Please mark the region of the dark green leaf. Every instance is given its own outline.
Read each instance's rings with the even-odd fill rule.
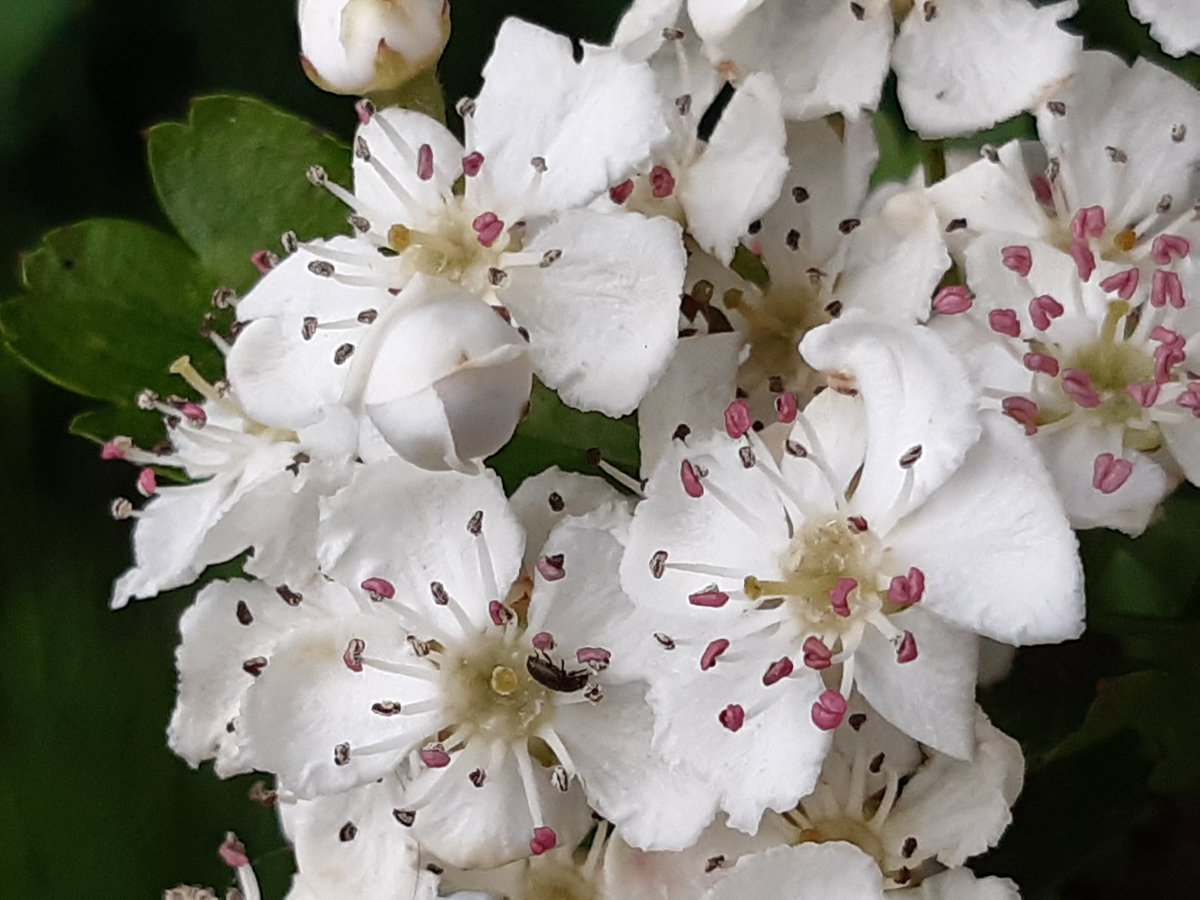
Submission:
[[[118,435],[129,436],[138,446],[150,448],[166,438],[161,417],[152,412],[143,411],[134,406],[108,406],[78,414],[70,423],[69,432],[101,444]]]
[[[556,464],[564,470],[598,474],[595,464],[588,464],[588,450],[598,449],[606,461],[635,476],[639,465],[638,431],[632,419],[614,419],[597,412],[581,412],[564,405],[555,392],[535,382],[530,411],[507,446],[487,461],[501,476],[510,493],[527,477]]]
[[[250,257],[261,248],[280,253],[280,235],[291,229],[303,238],[328,236],[346,231],[347,208],[321,188],[311,185],[304,174],[310,165],[322,165],[334,181],[350,184],[350,150],[336,139],[307,122],[255,99],[229,96],[213,96],[195,100],[187,123],[164,123],[149,129],[149,164],[162,207],[181,236],[221,283],[242,291],[258,278]]]
[[[44,377],[76,393],[127,405],[146,386],[164,393],[180,391],[182,383],[167,372],[171,362],[183,354],[191,355],[202,372],[220,373],[220,354],[198,331],[204,314],[210,307],[212,280],[182,242],[139,224],[117,220],[95,219],[53,231],[23,261],[22,276],[27,292],[0,305],[0,335],[12,351]]]

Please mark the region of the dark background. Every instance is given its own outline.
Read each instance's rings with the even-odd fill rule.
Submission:
[[[95,446],[65,434],[66,423],[87,404],[27,374],[0,352],[0,816],[0,897],[151,897],[180,882],[228,886],[229,874],[213,852],[230,827],[246,841],[273,896],[281,896],[290,864],[270,812],[246,799],[252,777],[222,784],[207,771],[192,772],[166,749],[163,734],[173,700],[175,623],[190,594],[181,592],[111,613],[106,607],[110,582],[128,563],[127,526],[108,519],[108,500],[130,492],[134,469],[98,460]],[[292,0],[0,0],[0,298],[19,291],[17,256],[51,227],[96,215],[129,217],[168,228],[156,206],[144,159],[143,129],[156,122],[184,117],[189,97],[222,90],[259,95],[348,137],[355,123],[351,101],[324,94],[308,83],[297,66]],[[1195,804],[1149,796],[1135,742],[1105,747],[1098,774],[1076,783],[1033,783],[1017,819],[1026,824],[995,861],[1000,870],[1026,876],[1027,896],[1122,897],[1197,896]],[[622,1],[453,0],[453,36],[440,68],[449,100],[477,90],[478,74],[501,18],[516,13],[582,39],[606,40]],[[1121,0],[1088,2],[1077,21],[1096,44],[1149,51],[1145,31],[1128,20]],[[1106,644],[1085,641],[1076,653],[1081,670],[1104,675]],[[1064,656],[1034,656],[1029,665],[1046,667],[1043,688],[1053,697]],[[1103,840],[1087,835],[1072,844],[1080,812],[1103,823]],[[1062,893],[1043,892],[1042,887],[1080,869]],[[1050,842],[1068,847],[1068,855],[1048,853]]]

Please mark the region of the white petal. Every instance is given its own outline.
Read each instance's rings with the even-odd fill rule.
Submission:
[[[900,849],[908,837],[917,839],[917,858],[935,858],[947,867],[954,867],[995,845],[1012,818],[1011,809],[1023,784],[1024,758],[1019,744],[990,724],[980,711],[974,726],[978,740],[974,758],[967,763],[936,753],[907,783],[885,824],[880,837],[897,862],[901,861]]]
[[[706,49],[714,61],[732,60],[742,72],[767,71],[775,77],[785,100],[784,114],[790,119],[813,119],[832,112],[842,112],[850,119],[858,118],[862,109],[877,107],[887,69],[893,26],[889,3],[881,2],[859,3],[864,15],[860,21],[849,3],[838,0],[768,0],[746,18],[725,38]]]
[[[872,627],[867,629],[861,646],[855,654],[855,681],[864,696],[881,715],[906,734],[926,745],[957,758],[969,758],[974,750],[975,691],[977,660],[977,637],[945,623],[921,608],[913,608],[889,618],[895,628],[911,632],[916,639],[918,658],[903,664],[896,662],[896,648]]]
[[[554,788],[547,773],[536,764],[533,781],[545,821],[534,823],[527,803],[524,785],[508,745],[477,736],[442,769],[422,771],[407,786],[407,796],[424,798],[417,809],[413,831],[424,849],[452,865],[464,868],[491,868],[529,855],[534,826],[554,828],[561,846],[576,846],[593,822],[581,789],[574,783],[566,793]],[[482,785],[477,788],[468,775],[478,767],[486,773]]]
[[[1046,213],[1038,202],[1031,183],[1031,178],[1041,175],[1045,167],[1044,158],[1039,166],[1031,165],[1026,159],[1038,145],[1027,142],[1012,141],[997,149],[995,160],[983,158],[950,175],[927,190],[927,197],[933,202],[952,251],[957,257],[971,238],[991,232],[1007,232],[1039,239],[1051,226]]]
[[[778,201],[762,218],[763,227],[754,240],[775,284],[808,285],[808,268],[814,267],[831,276],[840,269],[841,255],[847,239],[840,224],[860,217],[872,173],[878,160],[879,150],[872,126],[868,120],[846,122],[844,129],[836,130],[825,120],[809,122],[789,122],[787,126],[787,154],[791,165]],[[794,242],[788,237],[792,230],[799,234]]]
[[[923,607],[962,629],[1013,644],[1056,642],[1079,636],[1083,628],[1082,574],[1075,541],[1048,474],[1019,428],[996,413],[983,413],[983,436],[959,470],[924,506],[899,523],[887,538],[892,552],[925,572],[927,588]]]
[[[871,900],[884,898],[882,874],[873,859],[853,844],[836,841],[818,844],[806,843],[791,847],[771,849],[761,854],[743,857],[725,877],[704,894],[702,900],[742,900],[751,896],[757,900]]]
[[[735,396],[737,372],[744,339],[739,333],[699,334],[679,341],[669,366],[657,383],[645,396],[638,410],[639,440],[642,472],[648,474],[653,472],[661,455],[671,443],[680,425],[686,425],[691,433],[698,435],[722,427],[724,411]]]
[[[530,567],[541,553],[547,538],[558,523],[568,517],[581,516],[614,501],[630,506],[630,499],[602,478],[564,471],[554,466],[523,481],[510,498],[510,507],[526,533],[525,564]]]
[[[1191,197],[1196,193],[1195,142],[1200,136],[1200,97],[1189,83],[1141,58],[1130,68],[1117,56],[1097,50],[1083,53],[1078,73],[1068,85],[1051,93],[1038,111],[1038,130],[1050,156],[1061,160],[1060,178],[1070,210],[1099,204],[1118,228],[1153,215],[1161,196]],[[1050,109],[1053,102],[1062,103],[1066,111],[1059,115]],[[1184,135],[1180,141],[1173,138],[1172,132]]]
[[[881,528],[888,517],[916,507],[952,475],[978,437],[977,393],[964,367],[937,336],[929,330],[847,311],[840,319],[809,332],[801,343],[801,355],[819,371],[852,375],[864,405],[868,438],[862,473],[854,500],[870,523],[878,520]],[[899,465],[902,457],[919,446],[919,459],[906,470]],[[908,489],[907,500],[900,492]]]
[[[617,25],[611,43],[612,47],[619,48],[631,59],[646,60],[661,46],[663,29],[675,25],[680,15],[684,0],[634,0]]]
[[[767,688],[760,677],[768,662],[794,649],[788,642],[746,639],[745,645],[763,665],[719,662],[707,672],[698,671],[699,647],[677,648],[672,655],[682,671],[656,676],[649,695],[656,722],[654,748],[666,758],[706,778],[733,827],[754,834],[766,810],[787,811],[813,789],[831,741],[830,733],[819,731],[812,721],[812,707],[825,688],[818,675],[805,669]],[[736,704],[746,712],[744,723],[736,733],[723,726],[717,716],[728,706]],[[730,652],[740,648],[735,640]]]
[[[1200,485],[1200,421],[1191,415],[1179,422],[1164,422],[1160,424],[1167,448],[1173,460],[1179,467],[1188,481],[1196,485]]]
[[[402,108],[386,108],[377,111],[367,123],[358,129],[356,138],[366,142],[371,159],[367,160],[356,154],[353,163],[355,198],[362,203],[361,214],[367,217],[376,233],[385,236],[392,224],[403,224],[416,228],[426,219],[439,212],[443,196],[448,195],[453,184],[462,174],[464,150],[459,142],[443,125],[427,115]],[[418,174],[418,160],[421,148],[428,145],[433,167],[433,176],[423,181]],[[381,167],[404,188],[400,195],[380,172]]]
[[[240,322],[250,322],[239,335],[227,359],[227,374],[240,402],[254,420],[277,427],[296,429],[319,421],[323,408],[341,401],[352,366],[334,363],[338,351],[345,343],[356,347],[369,328],[356,322],[359,314],[370,309],[381,313],[396,304],[383,288],[352,286],[313,273],[307,266],[321,261],[321,249],[364,256],[364,266],[370,264],[374,249],[351,238],[344,237],[325,242],[313,242],[313,251],[302,247],[267,273],[236,307]],[[334,328],[319,328],[306,340],[306,319],[310,317],[320,322],[351,323]]]
[[[1054,485],[1073,527],[1079,529],[1102,527],[1114,528],[1136,537],[1145,530],[1158,506],[1177,483],[1177,479],[1145,453],[1124,450],[1121,427],[1084,422],[1047,434],[1039,432],[1034,441],[1054,479]],[[1127,481],[1113,493],[1105,494],[1095,488],[1093,462],[1103,452],[1128,459],[1134,466]]]
[[[336,900],[341,897],[351,896],[365,900],[408,900],[416,895],[422,871],[419,867],[419,848],[409,829],[399,823],[393,814],[400,789],[394,776],[389,775],[377,783],[370,783],[339,794],[312,800],[280,801],[279,811],[295,854],[298,870],[291,898],[308,896],[314,900]]]
[[[679,765],[670,765],[650,748],[653,717],[644,696],[645,686],[636,683],[606,688],[603,701],[593,707],[589,704],[576,704],[559,707],[553,725],[571,756],[591,804],[602,815],[615,824],[626,841],[639,848],[655,850],[680,850],[692,846],[716,812],[716,797],[700,778]]]
[[[688,615],[690,608],[688,597],[714,583],[727,593],[741,592],[745,575],[774,579],[782,574],[781,557],[790,542],[784,505],[775,487],[757,466],[746,470],[738,454],[738,444],[722,435],[706,439],[697,434],[666,451],[646,487],[646,499],[636,507],[628,545],[621,569],[621,584],[635,602],[660,612]],[[708,471],[707,481],[719,486],[723,496],[735,497],[738,507],[729,507],[710,489],[698,498],[687,495],[680,474],[685,461]],[[738,600],[732,600],[722,609],[704,609],[695,626],[703,630],[739,619]],[[728,575],[680,570],[675,564],[696,564],[728,571]],[[661,578],[652,571],[652,558],[661,551],[667,554]]]
[[[688,14],[699,35],[706,41],[718,42],[737,26],[747,15],[763,5],[764,0],[688,0]]]
[[[441,723],[428,714],[391,716],[376,715],[371,707],[378,702],[418,703],[434,698],[434,687],[428,679],[383,672],[367,665],[359,672],[351,671],[342,658],[352,638],[366,642],[368,655],[416,663],[392,617],[383,613],[328,619],[305,628],[296,628],[277,644],[243,701],[239,730],[243,739],[241,763],[278,774],[291,791],[304,798],[335,793],[372,781],[391,771]],[[386,752],[355,754],[354,748],[392,740],[396,745]],[[348,743],[348,751],[336,749]]]
[[[666,367],[677,340],[678,306],[686,260],[678,225],[663,218],[648,219],[633,213],[602,214],[586,210],[574,210],[563,214],[531,237],[526,248],[532,254],[560,250],[563,256],[545,268],[535,266],[512,269],[510,283],[501,296],[516,321],[529,330],[531,353],[538,376],[570,405],[619,417],[633,410]]]
[[[608,842],[600,871],[605,897],[625,897],[649,900],[694,900],[719,879],[741,857],[781,845],[792,836],[793,828],[776,814],[765,815],[757,834],[751,835],[726,827],[720,819],[705,830],[693,846],[681,852],[647,852],[632,848],[616,834]],[[721,865],[710,865],[710,860],[722,859]]]
[[[951,261],[946,249],[935,211],[922,192],[909,192],[894,196],[879,214],[869,217],[851,235],[837,288],[837,297],[846,309],[863,309],[913,323],[923,321],[930,315],[930,298]]]
[[[289,605],[270,587],[260,582],[220,581],[207,585],[180,619],[181,642],[176,652],[176,665],[179,675],[179,694],[167,733],[169,747],[193,767],[221,753],[225,746],[237,740],[226,726],[237,718],[242,697],[255,679],[242,667],[245,661],[268,654],[277,641],[295,627],[310,623],[322,615],[322,607],[311,604]]]
[[[1194,7],[1186,0],[1129,0],[1130,10],[1139,21],[1150,25],[1150,33],[1160,44],[1165,52],[1175,57],[1181,57],[1200,48],[1200,20],[1196,17]]]
[[[696,162],[685,170],[677,195],[683,207],[689,232],[703,248],[729,264],[738,241],[749,225],[771,206],[777,198],[788,168],[788,161],[784,153],[785,135],[779,90],[769,76],[756,73],[746,78],[725,109],[706,147]]]
[[[468,198],[475,197],[502,218],[542,216],[588,202],[624,178],[627,172],[649,157],[651,146],[667,136],[651,71],[647,65],[628,61],[619,50],[587,46],[582,61],[576,64],[570,40],[513,17],[503,22],[492,55],[483,70],[484,85],[468,128],[467,151],[480,151],[486,159],[479,176],[468,181]],[[535,156],[545,160],[546,171],[539,176],[530,163]]]
[[[892,64],[898,76],[898,93],[908,124],[927,140],[982,130],[1033,106],[1047,90],[1074,72],[1083,40],[1062,30],[1056,23],[1073,15],[1079,7],[1075,0],[1037,8],[1025,0],[961,0],[931,5],[937,12],[930,17],[917,7],[905,19],[892,51]]]
[[[488,602],[502,598],[518,575],[525,535],[508,508],[498,478],[490,471],[473,477],[453,472],[424,472],[398,459],[361,467],[350,485],[329,501],[321,530],[321,569],[354,592],[368,578],[385,578],[396,588],[396,601],[419,609],[453,634],[459,630],[451,607],[434,605],[430,584],[438,581],[481,632],[489,624]],[[494,578],[494,587],[488,584],[479,562],[479,543],[484,541]],[[467,528],[475,513],[482,512],[481,536],[473,536]]]
[[[1020,894],[1015,883],[1008,879],[993,877],[979,878],[968,868],[955,868],[926,879],[917,888],[899,892],[906,897],[912,894],[912,900],[1020,900]]]

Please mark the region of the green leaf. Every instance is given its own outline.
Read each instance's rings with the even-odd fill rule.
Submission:
[[[163,209],[179,233],[220,283],[242,291],[259,277],[250,257],[261,248],[278,251],[281,234],[291,229],[303,238],[327,236],[346,231],[347,208],[325,191],[306,180],[307,167],[323,165],[332,180],[349,185],[352,154],[338,139],[305,121],[251,97],[211,96],[194,101],[187,123],[163,123],[150,129],[148,141],[150,171]]]
[[[53,231],[23,260],[22,277],[27,293],[0,304],[0,336],[12,351],[39,374],[73,392],[126,405],[146,386],[162,393],[178,392],[182,384],[167,372],[171,361],[188,353],[203,372],[220,373],[222,364],[215,348],[198,333],[204,313],[210,309],[212,278],[181,242],[143,225],[117,220],[95,219]]]
[[[134,406],[108,406],[79,414],[72,419],[68,429],[70,433],[102,444],[117,435],[129,436],[140,447],[151,448],[166,438],[161,417],[151,412],[146,412]]]
[[[535,383],[529,412],[506,447],[487,461],[501,476],[510,494],[527,477],[555,465],[565,470],[597,474],[596,465],[588,463],[588,451],[598,449],[606,461],[636,477],[639,466],[638,430],[633,418],[614,419],[597,412],[582,412],[566,406],[553,391],[539,383]]]
[[[1195,766],[1196,752],[1200,745],[1200,668],[1194,665],[1186,673],[1149,670],[1135,672],[1105,680],[1098,687],[1097,696],[1082,728],[1061,744],[1051,758],[1056,760],[1108,740],[1125,731],[1132,731],[1140,737],[1140,755],[1155,764],[1147,783],[1153,791],[1168,793],[1182,793],[1200,790],[1200,770]]]

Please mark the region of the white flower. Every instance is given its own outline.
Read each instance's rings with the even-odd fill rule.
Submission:
[[[683,310],[694,326],[711,333],[734,328],[746,338],[750,351],[738,374],[738,386],[748,393],[755,418],[771,416],[773,403],[804,403],[816,385],[815,375],[796,352],[797,343],[810,330],[849,310],[864,310],[902,322],[919,322],[928,316],[930,298],[949,261],[934,210],[920,192],[901,192],[874,211],[875,199],[868,196],[869,179],[878,159],[878,148],[870,122],[847,122],[836,128],[824,121],[787,124],[790,169],[777,202],[751,227],[749,245],[766,267],[770,282],[761,288],[739,277],[704,254],[692,253]],[[670,406],[670,398],[655,403]]]
[[[449,0],[299,0],[297,13],[301,44],[301,62],[310,79],[323,89],[340,94],[361,94],[393,90],[436,64],[450,34]]]
[[[842,896],[859,900],[869,897],[958,898],[1017,898],[1014,885],[1000,879],[977,880],[963,865],[967,859],[994,846],[1012,818],[1010,809],[1022,787],[1024,761],[1019,744],[992,726],[981,712],[975,711],[974,728],[978,741],[974,758],[967,762],[925,749],[887,724],[856,698],[846,727],[838,729],[815,790],[782,818],[794,829],[783,839],[794,847],[744,857],[703,896],[711,900],[748,896],[785,898]]]
[[[510,438],[527,407],[532,378],[527,342],[498,315],[471,295],[439,279],[416,275],[395,296],[381,289],[330,282],[320,291],[321,254],[344,253],[352,239],[340,238],[325,244],[302,248],[275,268],[238,304],[238,315],[249,321],[229,353],[229,378],[253,416],[278,427],[298,428],[319,419],[331,405],[344,405],[360,417],[360,424],[349,429],[369,445],[372,434],[413,463],[425,468],[475,471],[479,460],[499,450]]]
[[[255,551],[245,564],[245,571],[279,584],[311,574],[319,499],[337,489],[348,479],[355,448],[350,414],[334,405],[298,431],[268,427],[248,415],[236,394],[208,384],[184,357],[172,368],[207,398],[200,403],[174,398],[167,402],[146,391],[138,399],[143,409],[160,411],[167,424],[171,447],[149,451],[136,447],[128,437],[119,436],[104,444],[103,459],[121,459],[144,467],[138,479],[138,491],[151,499],[139,510],[124,498],[113,503],[116,518],[136,518],[133,542],[136,564],[114,584],[111,606],[121,608],[132,598],[145,598],[192,582],[208,565],[228,560],[248,549]],[[177,467],[191,480],[191,484],[160,484],[152,467]]]
[[[1200,484],[1200,383],[1188,374],[1196,369],[1200,274],[1192,250],[1200,235],[1190,202],[1197,192],[1195,136],[1200,133],[1200,101],[1188,84],[1141,60],[1131,69],[1110,54],[1086,53],[1078,79],[1039,109],[1039,126],[1050,162],[1044,176],[1038,148],[1010,144],[931,189],[965,268],[971,295],[961,288],[940,297],[937,327],[966,353],[990,403],[1021,423],[1044,455],[1075,527],[1109,526],[1135,534],[1142,532],[1160,501],[1183,477]]]
[[[833,729],[843,720],[852,684],[893,724],[920,741],[962,759],[972,754],[977,633],[1011,643],[1057,641],[1079,635],[1083,616],[1081,575],[1073,536],[1038,457],[997,414],[976,415],[977,396],[963,367],[930,331],[850,314],[807,335],[801,349],[809,363],[828,373],[831,386],[795,416],[786,455],[779,465],[754,432],[744,400],[729,405],[726,437],[686,436],[664,455],[635,514],[621,575],[632,599],[661,618],[672,648],[648,695],[657,715],[656,747],[669,757],[707,771],[735,828],[753,831],[764,808],[785,810],[813,786]]]
[[[724,82],[701,55],[699,43],[682,19],[678,26],[661,29],[657,43],[643,38],[625,44],[620,28],[613,43],[633,59],[649,59],[655,72],[664,118],[670,128],[670,138],[659,144],[644,171],[610,188],[610,202],[650,215],[663,215],[676,219],[703,249],[728,264],[741,235],[777,198],[787,167],[780,92],[769,75],[760,73],[749,76],[723,104],[715,127],[701,124],[715,113]]]
[[[419,848],[409,829],[396,817],[394,787],[386,781],[374,782],[337,794],[311,800],[285,799],[278,804],[283,829],[293,846],[297,869],[287,900],[337,900],[350,896],[363,900],[432,900],[438,896],[438,875],[420,865]]]
[[[1149,25],[1151,34],[1168,54],[1179,58],[1200,48],[1200,22],[1197,18],[1194,5],[1186,0],[1129,0],[1129,9],[1138,20]]]
[[[1075,1],[1039,8],[1024,0],[865,0],[847,3],[843,0],[688,0],[687,12],[711,60],[736,83],[754,72],[765,71],[773,74],[785,99],[784,113],[790,118],[811,119],[837,111],[853,119],[878,105],[889,62],[897,74],[899,95],[908,124],[929,139],[982,129],[1031,107],[1043,91],[1071,73],[1082,41],[1058,28],[1057,23],[1077,12]],[[618,38],[633,42],[673,23],[683,1],[637,0],[618,32]]]
[[[352,242],[304,245],[318,259],[310,264],[311,283],[296,293],[308,317],[343,320],[341,311],[321,312],[320,299],[331,284],[401,290],[415,273],[449,281],[500,309],[526,337],[536,373],[571,405],[619,416],[631,411],[664,368],[675,344],[678,295],[686,259],[676,223],[620,211],[608,214],[582,209],[648,158],[652,146],[666,135],[650,68],[604,48],[588,47],[577,64],[569,40],[512,18],[502,25],[479,98],[462,102],[466,147],[437,122],[413,111],[361,108],[365,122],[357,134],[354,194],[330,182],[322,170],[310,170],[310,178],[347,202],[358,237]]]
[[[712,800],[682,768],[659,761],[650,751],[651,718],[643,684],[621,642],[633,607],[620,591],[617,570],[629,515],[623,503],[611,503],[583,518],[566,519],[553,530],[530,575],[518,580],[525,538],[494,477],[426,472],[396,460],[360,468],[352,484],[327,503],[318,558],[329,582],[313,581],[302,602],[289,609],[263,585],[215,585],[185,617],[180,655],[180,701],[172,727],[172,746],[195,762],[217,749],[220,772],[252,767],[277,773],[289,793],[304,799],[336,793],[382,778],[403,821],[430,851],[453,865],[492,865],[580,840],[589,820],[583,794],[635,844],[675,849],[689,844],[713,815]]]

